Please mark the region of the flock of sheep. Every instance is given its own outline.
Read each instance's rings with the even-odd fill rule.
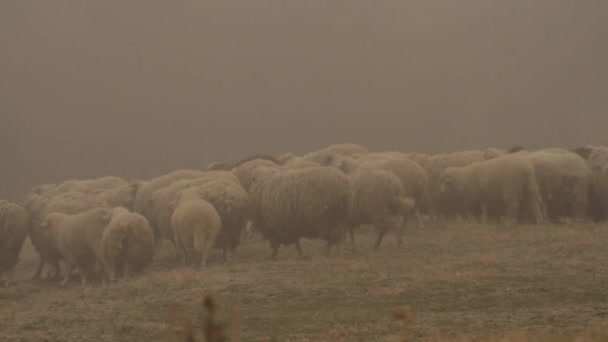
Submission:
[[[348,236],[353,249],[356,227],[371,224],[377,232],[376,249],[387,232],[394,232],[401,245],[405,223],[414,215],[422,228],[425,217],[461,218],[485,222],[491,218],[507,224],[570,221],[605,220],[608,213],[608,147],[590,146],[569,150],[556,148],[528,151],[516,146],[507,151],[492,148],[434,155],[394,152],[372,152],[356,144],[336,144],[305,155],[257,156],[235,163],[213,163],[204,170],[180,170],[146,181],[128,181],[112,176],[89,180],[71,180],[58,184],[45,184],[32,189],[21,206],[0,199],[0,278],[8,285],[5,275],[15,267],[25,239],[29,237],[41,260],[33,278],[40,278],[44,267],[49,266],[45,277],[61,277],[60,260],[67,266],[62,284],[67,282],[73,271],[77,270],[83,284],[97,274],[106,282],[141,272],[152,262],[156,248],[163,239],[172,241],[185,265],[196,267],[207,266],[210,250],[219,248],[225,261],[248,234],[259,234],[269,242],[274,259],[281,245],[293,245],[302,254],[299,242],[302,237],[327,241],[327,255]]]

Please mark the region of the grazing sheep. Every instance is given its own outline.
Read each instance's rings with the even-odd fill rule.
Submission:
[[[283,169],[296,169],[312,167],[317,167],[322,166],[312,161],[304,160],[300,158],[296,158],[284,164],[283,165]]]
[[[309,153],[302,157],[305,160],[315,162],[323,166],[329,166],[331,159],[337,156],[352,156],[358,154],[365,154],[369,152],[366,148],[359,145],[353,144],[334,144],[314,152]]]
[[[404,196],[412,199],[415,204],[414,211],[418,219],[419,226],[423,228],[423,223],[419,209],[419,205],[423,200],[427,191],[428,178],[427,173],[422,167],[399,152],[389,152],[385,153],[371,153],[354,157],[358,159],[346,157],[341,157],[336,159],[331,162],[332,165],[336,165],[343,171],[348,174],[353,172],[359,168],[364,167],[388,171],[395,175],[399,179],[403,186]]]
[[[448,193],[440,191],[440,178],[443,171],[449,167],[461,167],[466,166],[472,163],[492,159],[496,157],[495,153],[484,150],[470,150],[451,153],[434,155],[427,163],[428,181],[428,192],[426,198],[429,208],[430,214],[435,217],[440,216],[450,217],[466,211],[471,211],[471,208],[465,208],[463,203],[459,202],[457,198],[451,197]]]
[[[387,232],[392,231],[396,234],[398,246],[402,246],[403,227],[408,217],[404,215],[403,209],[407,206],[402,183],[395,175],[388,171],[366,167],[362,167],[350,175],[350,179],[353,191],[353,200],[349,230],[352,248],[355,249],[354,234],[355,228],[361,225],[372,224],[377,231],[378,235],[374,248],[378,249],[383,237]],[[406,199],[411,204],[410,209],[414,203],[411,199]]]
[[[555,222],[561,217],[571,217],[581,221],[586,220],[588,197],[592,180],[592,172],[584,159],[575,153],[564,149],[551,148],[528,152],[522,151],[512,154],[523,156],[531,162],[535,169],[535,174],[543,202],[542,209],[544,217]]]
[[[61,255],[68,267],[62,286],[66,284],[73,270],[77,268],[79,271],[82,284],[86,285],[88,276],[91,274],[96,263],[102,237],[103,233],[111,218],[112,212],[110,209],[102,208],[97,208],[77,214],[70,215],[59,212],[53,212],[49,213],[41,224],[41,227],[53,246]]]
[[[278,163],[265,159],[253,159],[242,163],[234,168],[232,172],[239,180],[244,189],[249,192],[251,184],[251,175],[252,171],[259,167],[279,167]]]
[[[201,266],[206,267],[208,263],[208,255],[212,248],[218,234],[221,228],[221,220],[220,216],[214,207],[207,201],[200,199],[198,195],[191,191],[186,191],[181,194],[171,218],[171,224],[175,236],[174,238],[176,246],[182,253],[184,265],[187,266],[193,264],[197,269]]]
[[[276,258],[280,244],[295,244],[301,256],[299,241],[301,237],[327,240],[327,255],[329,255],[332,246],[342,239],[349,221],[352,199],[352,191],[350,181],[346,175],[332,167],[313,167],[304,169],[282,170],[274,170],[266,168],[258,168],[255,173],[250,198],[253,225],[270,243],[272,250],[271,258]]]
[[[58,278],[60,274],[59,262],[61,255],[54,248],[41,229],[40,225],[48,213],[56,211],[68,214],[75,214],[95,208],[111,208],[112,206],[108,201],[120,202],[119,197],[127,203],[133,191],[120,192],[112,193],[112,189],[124,189],[124,186],[131,187],[128,183],[114,177],[104,177],[94,180],[70,180],[57,185],[49,184],[37,187],[31,191],[26,198],[24,206],[30,217],[29,237],[40,258],[39,265],[33,277],[35,279],[39,278],[45,264],[50,264],[52,271],[48,274]]]
[[[457,199],[465,204],[465,208],[469,209],[480,206],[482,215],[481,221],[485,224],[488,207],[497,204],[502,208],[507,222],[511,223],[516,222],[520,205],[520,200],[537,223],[543,222],[543,218],[540,207],[542,202],[535,176],[533,164],[524,157],[513,155],[509,155],[488,160],[477,162],[461,167],[448,167],[442,173],[440,179],[440,191],[453,193]]]
[[[200,178],[228,178],[237,183],[239,182],[238,178],[228,171],[209,171],[187,170],[178,170],[153,179],[149,181],[138,191],[135,202],[134,211],[141,214],[148,219],[151,226],[155,234],[156,241],[159,242],[163,236],[161,227],[157,224],[156,215],[158,208],[154,206],[155,196],[155,192],[171,185],[176,182],[190,180]],[[172,232],[169,228],[168,232]]]
[[[605,221],[608,217],[608,147],[602,146],[586,146],[573,150],[586,160],[592,174],[592,186],[590,186],[588,212],[592,219],[596,221]]]
[[[228,177],[224,174],[212,173],[207,173],[201,177],[188,180],[181,180],[154,192],[150,199],[150,212],[156,214],[149,217],[150,222],[158,227],[160,236],[174,242],[174,235],[171,226],[171,219],[176,201],[182,191],[191,190],[197,193],[199,197],[211,203],[219,213],[222,221],[222,227],[215,241],[214,248],[222,249],[224,261],[228,259],[228,251],[234,251],[240,243],[241,236],[245,226],[248,201],[248,194],[239,183],[238,179],[232,174]]]
[[[214,162],[209,164],[206,169],[210,171],[217,170],[230,171],[244,163],[254,160],[265,160],[278,165],[280,160],[272,156],[268,155],[255,155],[240,160],[234,163],[220,162]]]
[[[11,272],[17,263],[19,258],[20,253],[28,231],[28,222],[29,218],[27,212],[20,206],[9,202],[5,200],[0,200],[0,280],[4,285],[8,287],[9,281],[4,274]]]
[[[154,254],[154,235],[146,218],[123,207],[115,207],[112,211],[110,220],[101,237],[99,252],[99,260],[101,261],[106,277],[111,281],[115,281],[118,277],[128,276],[139,273],[145,269],[152,261]]]

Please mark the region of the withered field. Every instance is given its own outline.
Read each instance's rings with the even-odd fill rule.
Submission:
[[[281,247],[277,261],[269,261],[270,247],[258,235],[244,241],[228,264],[220,264],[216,255],[210,267],[199,272],[182,268],[173,258],[171,244],[166,244],[157,254],[156,259],[144,275],[107,286],[97,283],[82,287],[77,277],[63,289],[57,280],[30,281],[38,260],[28,241],[13,275],[14,285],[0,289],[0,341],[180,341],[190,321],[195,338],[199,337],[206,314],[199,302],[208,294],[217,306],[217,322],[224,325],[224,331],[231,341],[371,341],[430,340],[531,341],[608,340],[608,270],[608,226],[600,224],[528,226],[510,227],[451,222],[431,224],[421,230],[414,222],[408,227],[404,245],[399,250],[392,235],[387,235],[378,252],[371,249],[375,236],[372,231],[363,229],[357,234],[357,251],[335,249],[329,259],[323,255],[324,244],[318,241],[303,240],[304,257],[299,259],[293,246]]]

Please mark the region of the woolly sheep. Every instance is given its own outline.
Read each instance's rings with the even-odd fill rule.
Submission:
[[[535,175],[543,201],[542,208],[544,217],[555,221],[565,216],[584,221],[586,217],[588,198],[592,177],[591,170],[584,159],[580,156],[570,151],[564,149],[550,148],[530,152],[522,151],[513,154],[522,156],[530,160],[535,169]]]
[[[53,212],[47,215],[41,226],[53,246],[61,255],[68,267],[62,286],[66,284],[73,270],[77,268],[79,271],[82,284],[86,285],[88,276],[92,272],[97,260],[101,240],[103,233],[111,218],[112,210],[105,208],[96,208],[78,214],[70,215],[59,212]]]
[[[306,160],[304,160],[300,158],[297,158],[283,165],[283,169],[297,169],[313,167],[317,167],[321,166],[321,165],[312,161]]]
[[[147,204],[146,211],[151,213],[147,217],[151,225],[157,227],[161,237],[172,240],[173,236],[172,230],[170,226],[171,215],[176,201],[179,197],[181,191],[202,186],[215,181],[220,181],[228,187],[237,187],[242,190],[239,179],[231,172],[223,171],[208,171],[198,175],[197,177],[177,180],[155,191],[150,196]]]
[[[212,247],[221,228],[221,220],[220,216],[214,207],[207,201],[200,199],[198,195],[191,191],[186,191],[181,194],[171,218],[171,225],[173,229],[175,243],[177,248],[182,253],[184,265],[187,266],[193,264],[197,269],[201,266],[206,267],[208,263],[208,255]]]
[[[423,226],[418,204],[422,201],[427,191],[428,178],[427,173],[419,164],[409,159],[405,155],[398,152],[390,152],[386,153],[371,153],[364,155],[355,156],[355,160],[348,157],[342,157],[339,159],[340,169],[347,173],[352,172],[360,167],[366,167],[388,171],[395,175],[402,183],[405,197],[411,198],[415,204],[414,210],[418,219],[420,227]]]
[[[574,151],[586,160],[589,167],[592,173],[592,185],[589,194],[589,203],[588,208],[590,216],[596,221],[602,221],[606,219],[608,215],[608,147],[602,146],[586,146],[575,149]]]
[[[302,157],[306,160],[315,162],[323,166],[328,166],[327,158],[332,158],[336,156],[351,156],[357,154],[364,154],[369,152],[366,148],[359,145],[353,144],[334,144],[314,152],[308,153]]]
[[[471,208],[464,208],[462,203],[460,203],[444,192],[440,192],[440,177],[443,171],[449,167],[462,167],[475,162],[487,160],[495,158],[495,154],[482,150],[469,150],[458,152],[434,155],[426,162],[428,175],[428,190],[426,198],[431,215],[436,216],[440,215],[451,216],[457,213]]]
[[[60,257],[59,253],[53,250],[48,241],[40,231],[40,224],[47,214],[53,211],[63,212],[67,214],[75,214],[90,209],[101,207],[110,208],[117,205],[132,206],[137,191],[141,182],[128,182],[118,177],[108,176],[94,179],[80,179],[68,180],[58,184],[46,184],[33,188],[26,197],[25,208],[30,216],[30,239],[40,257],[40,263],[33,278],[38,278],[45,264],[50,263],[54,276],[59,276],[59,266],[58,261]]]
[[[9,202],[5,200],[0,200],[0,280],[5,286],[9,286],[9,280],[5,278],[5,274],[11,272],[17,263],[19,258],[20,253],[28,231],[28,222],[29,218],[27,212],[20,206]]]
[[[280,244],[295,244],[301,256],[299,241],[301,237],[327,240],[326,254],[329,255],[332,246],[343,238],[349,218],[352,202],[352,190],[348,177],[338,170],[330,167],[316,167],[290,170],[273,170],[260,167],[256,172],[250,198],[253,217],[253,224],[263,237],[269,240],[272,250],[271,258],[276,258]]]
[[[79,192],[75,192],[65,189],[66,192],[53,191],[53,196],[46,194],[39,195],[33,194],[27,197],[25,203],[25,207],[30,216],[29,235],[32,243],[39,255],[40,261],[33,278],[36,279],[40,277],[43,268],[45,264],[50,264],[52,269],[49,275],[56,277],[60,276],[59,260],[61,259],[61,255],[53,246],[40,226],[46,215],[52,212],[61,212],[67,214],[76,214],[88,210],[101,207],[110,208],[110,204],[105,200],[87,195]]]
[[[279,164],[279,160],[273,156],[267,155],[254,155],[240,160],[234,163],[222,162],[214,162],[209,164],[206,169],[210,171],[217,170],[229,171],[232,170],[240,165],[249,161],[256,160],[266,160],[270,162],[275,164]]]
[[[533,164],[522,156],[509,155],[488,160],[477,162],[461,167],[447,167],[440,176],[440,190],[447,192],[453,192],[460,201],[464,202],[467,209],[473,208],[473,204],[480,205],[482,214],[482,222],[485,222],[488,207],[498,202],[502,207],[507,223],[512,223],[516,221],[521,200],[523,205],[530,213],[537,223],[543,222],[543,217],[541,211],[541,198],[536,181]]]
[[[155,236],[157,243],[162,236],[160,227],[157,226],[155,218],[155,208],[153,202],[154,193],[159,190],[181,180],[189,180],[204,177],[230,178],[236,182],[239,182],[237,177],[230,172],[226,171],[210,171],[188,170],[177,170],[150,180],[143,186],[139,190],[137,194],[134,207],[134,211],[141,214],[148,219],[152,228],[155,233]]]
[[[259,167],[279,167],[278,163],[265,159],[252,159],[241,164],[235,167],[232,172],[239,180],[244,189],[249,192],[251,184],[251,174],[253,170]]]
[[[154,255],[154,236],[152,231],[146,218],[123,207],[115,207],[112,211],[110,220],[101,237],[99,252],[99,259],[102,264],[106,276],[110,281],[114,281],[119,277],[132,275],[142,272],[151,262]]]
[[[413,207],[414,202],[410,199],[405,198],[402,182],[393,173],[383,170],[364,167],[359,169],[350,176],[353,192],[353,199],[351,215],[351,221],[349,225],[349,232],[352,248],[355,249],[354,235],[354,231],[357,226],[368,224],[372,224],[377,231],[378,235],[374,248],[378,248],[384,235],[389,231],[393,231],[396,234],[398,246],[402,246],[403,227],[407,218],[402,210],[407,207]]]

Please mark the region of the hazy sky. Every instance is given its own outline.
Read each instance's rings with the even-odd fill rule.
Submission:
[[[196,168],[216,160],[233,160],[257,153],[303,153],[335,142],[356,142],[375,150],[438,152],[491,146],[506,147],[515,143],[531,147],[608,144],[608,2],[604,0],[466,0],[382,0],[166,1],[66,1],[1,0],[0,7],[0,151],[4,157],[1,169],[0,197],[20,201],[27,190],[38,183],[111,175],[129,178],[147,178],[178,168]]]

